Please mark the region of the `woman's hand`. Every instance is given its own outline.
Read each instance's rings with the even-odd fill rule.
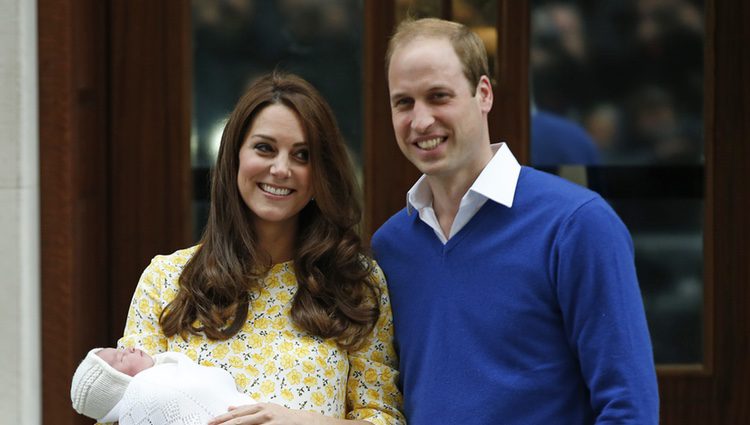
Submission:
[[[252,424],[275,425],[303,425],[319,423],[318,419],[322,419],[323,417],[314,413],[298,410],[289,409],[277,404],[271,403],[258,403],[256,404],[237,406],[230,406],[228,412],[211,420],[207,425],[225,425]]]
[[[237,406],[229,406],[228,412],[211,420],[207,425],[235,425],[244,424],[281,425],[373,425],[369,422],[338,419],[327,417],[313,412],[289,409],[277,404],[271,403],[258,403],[249,405]]]

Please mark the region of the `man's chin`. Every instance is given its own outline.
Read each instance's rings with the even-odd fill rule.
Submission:
[[[421,164],[417,166],[417,167],[421,173],[429,177],[436,177],[444,174],[444,167],[437,163],[432,163],[428,164]]]

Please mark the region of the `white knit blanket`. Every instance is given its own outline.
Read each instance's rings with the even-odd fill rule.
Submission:
[[[204,425],[212,418],[226,412],[228,406],[254,403],[251,397],[237,391],[235,382],[229,373],[221,368],[200,366],[181,353],[165,353],[154,356],[155,366],[138,373],[132,380],[120,402],[104,419],[119,420],[119,425]]]

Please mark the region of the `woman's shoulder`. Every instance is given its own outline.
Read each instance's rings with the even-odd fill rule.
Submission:
[[[381,291],[387,291],[387,287],[386,280],[384,273],[378,264],[377,261],[367,255],[361,254],[359,259],[362,264],[364,268],[369,268],[370,271],[369,278]]]
[[[197,251],[200,245],[195,245],[190,247],[178,250],[170,254],[160,255],[156,255],[151,261],[151,267],[177,267],[182,268],[193,256]]]
[[[157,255],[153,257],[149,265],[143,272],[141,279],[144,284],[161,287],[162,291],[169,288],[176,290],[178,279],[187,263],[197,251],[198,245],[187,248],[178,250],[170,254],[164,255]]]

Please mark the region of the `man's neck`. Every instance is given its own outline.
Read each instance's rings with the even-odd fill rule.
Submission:
[[[440,225],[442,231],[446,238],[450,237],[450,231],[454,220],[459,210],[461,200],[492,158],[492,151],[488,149],[489,156],[478,161],[475,167],[462,169],[455,173],[440,175],[427,176],[427,181],[430,187],[433,197],[433,209]]]
[[[459,208],[461,200],[472,184],[473,180],[467,181],[464,179],[443,179],[432,176],[428,176],[428,182],[433,195],[433,209],[438,220],[441,228],[446,237],[449,236],[450,228]]]

